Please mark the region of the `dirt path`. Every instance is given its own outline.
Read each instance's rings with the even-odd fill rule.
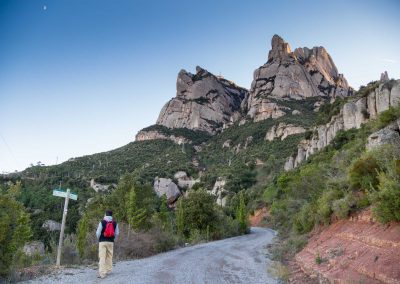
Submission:
[[[97,271],[89,268],[75,269],[65,269],[56,275],[43,277],[26,283],[114,283],[232,283],[279,283],[267,274],[267,269],[269,262],[265,255],[264,246],[270,243],[275,235],[274,231],[261,228],[252,228],[251,234],[179,249],[143,259],[117,262],[112,273],[104,280],[97,278]]]

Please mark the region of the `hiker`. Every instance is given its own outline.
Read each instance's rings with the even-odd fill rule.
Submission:
[[[104,218],[100,222],[96,231],[96,235],[99,241],[99,278],[104,278],[111,272],[112,268],[113,248],[114,242],[114,238],[119,235],[119,230],[117,222],[113,220],[112,211],[106,210]]]

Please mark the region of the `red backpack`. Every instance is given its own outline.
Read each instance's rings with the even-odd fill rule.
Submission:
[[[114,225],[114,221],[109,221],[111,222],[106,222],[106,226],[104,232],[104,237],[110,238],[108,237],[113,237],[115,236]]]

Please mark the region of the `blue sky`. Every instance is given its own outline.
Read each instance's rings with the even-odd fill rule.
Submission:
[[[254,70],[266,62],[271,38],[275,33],[280,35],[294,47],[323,45],[331,55],[339,70],[354,88],[379,78],[381,71],[388,70],[390,77],[400,78],[400,1],[388,1],[231,1],[226,0],[176,1],[46,0],[1,0],[0,5],[0,172],[22,170],[31,163],[53,164],[75,157],[113,149],[133,141],[138,130],[155,123],[161,107],[175,95],[176,76],[181,68],[193,72],[197,64],[216,74],[220,74],[244,87],[249,88]]]

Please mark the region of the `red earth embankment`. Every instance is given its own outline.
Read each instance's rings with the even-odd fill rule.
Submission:
[[[268,211],[266,207],[262,207],[264,208],[258,209],[254,212],[254,215],[250,215],[249,218],[250,225],[253,227],[257,227],[261,225],[261,223],[265,218],[268,214]]]
[[[341,220],[329,226],[320,232],[313,235],[304,249],[296,255],[295,259],[303,271],[312,277],[318,279],[323,283],[362,283],[366,284],[371,283],[400,283],[400,223],[393,222],[388,224],[381,224],[372,218],[371,210],[366,210],[346,220]]]

